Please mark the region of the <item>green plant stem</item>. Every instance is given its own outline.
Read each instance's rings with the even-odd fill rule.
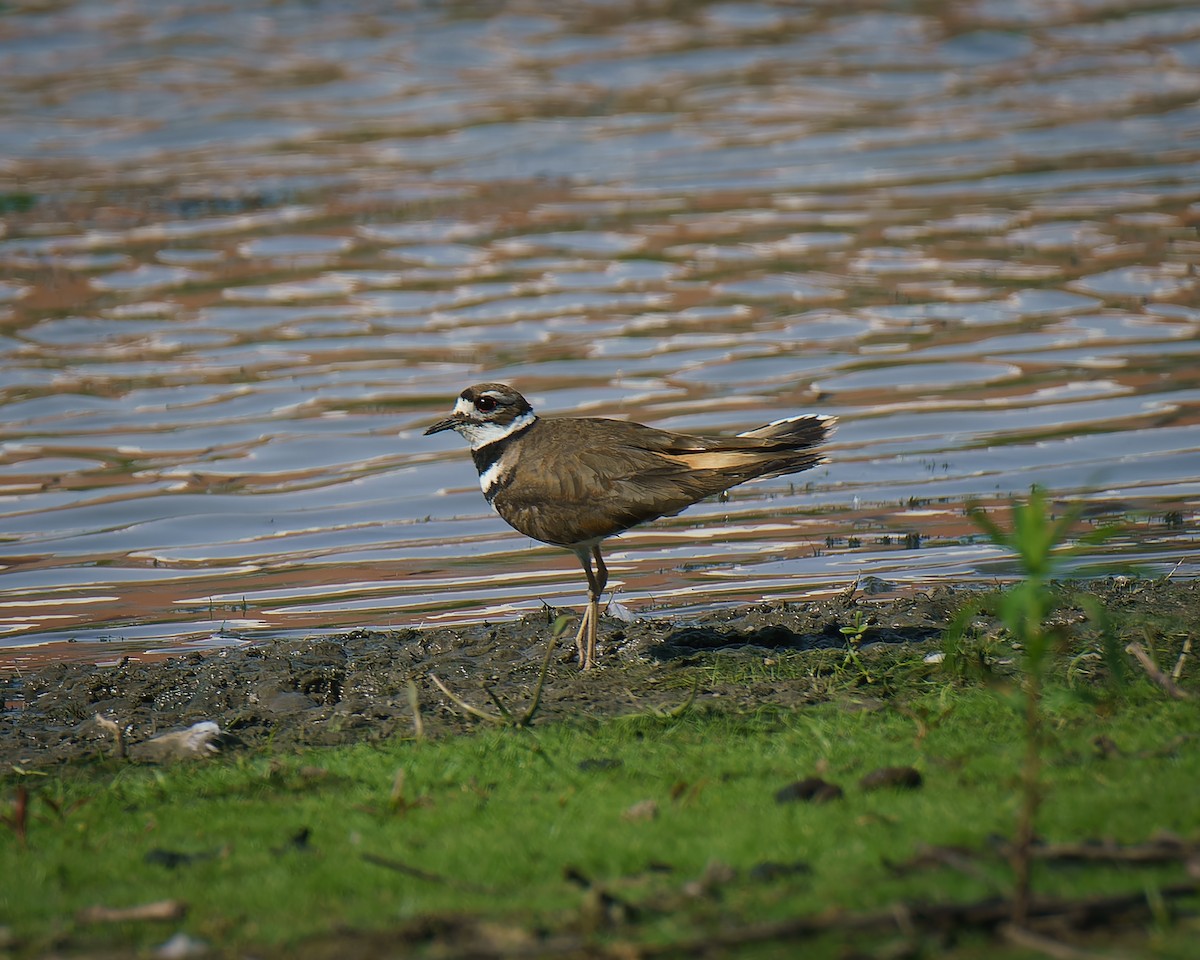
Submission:
[[[1035,839],[1035,826],[1041,798],[1040,780],[1042,727],[1041,701],[1041,678],[1039,672],[1033,671],[1027,674],[1025,685],[1025,752],[1021,775],[1022,789],[1021,805],[1012,857],[1012,866],[1014,877],[1013,924],[1022,928],[1027,921],[1032,890],[1032,849]]]

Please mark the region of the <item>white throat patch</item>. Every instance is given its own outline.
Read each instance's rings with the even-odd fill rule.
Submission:
[[[535,414],[531,411],[523,414],[508,424],[504,425],[488,422],[464,422],[455,427],[456,431],[466,439],[472,450],[477,450],[502,440],[530,426],[536,419]],[[470,415],[474,412],[473,406],[466,401],[460,399],[454,412]]]

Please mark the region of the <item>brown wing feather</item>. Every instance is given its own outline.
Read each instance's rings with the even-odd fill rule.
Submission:
[[[515,459],[511,481],[495,498],[494,505],[517,530],[544,542],[567,545],[608,537],[643,522],[676,514],[699,500],[756,477],[796,472],[814,466],[821,458],[807,450],[822,438],[826,430],[809,429],[784,437],[750,437],[704,438],[677,434],[627,422],[588,418],[538,420],[528,434],[529,442],[536,439],[540,453],[537,474],[526,458]]]

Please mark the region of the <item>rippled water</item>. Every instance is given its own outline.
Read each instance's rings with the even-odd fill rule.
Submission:
[[[43,657],[195,647],[354,626],[393,626],[500,617],[583,598],[575,558],[517,535],[485,508],[467,452],[454,436],[421,437],[467,383],[511,380],[544,412],[592,412],[688,431],[738,431],[798,410],[841,417],[827,468],[748,486],[610,542],[612,581],[631,610],[703,608],[737,600],[802,596],[869,576],[906,586],[1007,576],[1011,563],[972,536],[961,515],[966,500],[1007,498],[1038,482],[1127,523],[1126,535],[1076,562],[1195,577],[1200,470],[1200,9],[1190,2],[984,0],[915,7],[810,3],[507,3],[471,4],[66,2],[8,6],[0,16],[0,402],[0,643],[10,664]]]

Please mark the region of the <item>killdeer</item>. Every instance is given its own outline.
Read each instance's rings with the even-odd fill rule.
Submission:
[[[595,663],[599,599],[609,576],[600,550],[603,541],[640,523],[677,514],[699,500],[752,479],[802,472],[824,461],[814,450],[832,431],[834,417],[802,415],[781,419],[732,437],[706,438],[668,432],[632,422],[598,418],[538,418],[527,400],[510,385],[484,382],[462,390],[451,415],[427,428],[425,436],[453,429],[469,443],[484,497],[507,523],[528,537],[574,551],[582,566],[588,583],[588,605],[575,640],[583,670]]]

